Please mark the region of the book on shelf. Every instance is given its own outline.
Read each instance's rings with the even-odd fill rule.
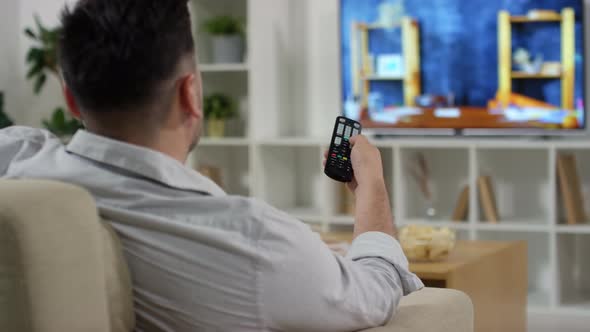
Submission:
[[[584,209],[584,200],[576,165],[576,157],[572,154],[562,154],[558,156],[557,164],[557,168],[560,192],[562,201],[565,211],[567,224],[571,225],[581,223],[586,221],[586,217]]]
[[[452,221],[457,222],[465,221],[467,217],[469,205],[469,187],[467,184],[462,190],[458,198],[452,217]]]
[[[495,196],[492,183],[492,180],[490,176],[480,176],[478,179],[478,183],[479,195],[480,203],[483,209],[484,215],[487,221],[491,223],[498,223],[499,219]]]

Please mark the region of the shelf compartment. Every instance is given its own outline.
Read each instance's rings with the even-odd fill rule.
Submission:
[[[248,0],[193,0],[189,2],[189,8],[191,15],[191,20],[193,23],[193,34],[195,41],[199,61],[204,64],[208,64],[212,63],[212,38],[205,30],[201,28],[207,20],[220,15],[228,15],[244,21],[248,16]]]
[[[577,174],[578,174],[582,196],[583,207],[586,215],[585,219],[577,221],[577,224],[568,226],[567,221],[565,205],[563,202],[563,197],[561,193],[559,174],[557,176],[556,190],[557,206],[557,222],[565,227],[573,226],[582,229],[585,227],[590,227],[590,173],[583,171],[590,168],[590,149],[569,149],[565,148],[557,150],[557,159],[560,155],[567,154],[571,154],[575,157]],[[557,165],[553,166],[557,169]]]
[[[590,234],[559,234],[557,238],[558,260],[558,275],[560,293],[559,300],[559,304],[563,306],[588,310],[590,307],[590,261],[587,254],[590,253]]]
[[[218,169],[220,178],[220,186],[229,194],[246,196],[250,196],[250,185],[249,158],[248,147],[230,146],[221,149],[215,146],[200,146],[192,153],[193,163],[195,169],[205,166],[212,167]]]
[[[477,240],[492,241],[526,241],[528,246],[527,250],[528,270],[528,307],[548,307],[550,304],[550,290],[554,289],[550,263],[549,234],[542,232],[517,232],[507,231],[485,230],[479,229],[476,234]]]
[[[323,173],[321,151],[319,147],[260,146],[257,150],[257,165],[259,177],[259,193],[261,198],[277,208],[290,212],[299,217],[311,216],[315,217],[324,215],[326,203],[325,186],[326,177]]]
[[[225,136],[234,137],[238,137],[242,138],[248,136],[248,130],[247,130],[249,114],[248,103],[249,103],[248,86],[248,75],[241,73],[227,73],[223,72],[215,75],[203,74],[203,95],[205,98],[210,95],[218,93],[224,94],[231,98],[237,110],[237,117],[226,120]],[[204,129],[205,137],[207,137],[207,132],[206,127]]]
[[[401,219],[416,219],[451,220],[460,193],[469,182],[468,149],[458,148],[401,148],[401,155],[401,189],[403,205]],[[418,183],[411,174],[412,170],[415,166],[415,159],[418,154],[422,154],[427,162],[430,175],[430,186],[432,194],[432,205],[436,211],[434,217],[429,216],[426,211],[430,204],[420,189]]]
[[[490,176],[499,217],[500,225],[504,220],[526,224],[549,224],[550,214],[549,202],[551,197],[549,187],[548,167],[549,153],[546,149],[490,149],[477,149],[478,176]],[[480,201],[479,187],[477,188],[478,206],[478,221],[487,222]]]

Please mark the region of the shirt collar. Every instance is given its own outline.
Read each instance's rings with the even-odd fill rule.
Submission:
[[[157,151],[101,136],[79,129],[65,149],[66,151],[102,164],[110,165],[177,189],[195,191],[214,196],[220,196],[225,195],[224,191],[212,181],[191,168],[187,167],[176,160]]]

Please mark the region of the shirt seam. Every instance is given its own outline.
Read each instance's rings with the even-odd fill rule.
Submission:
[[[263,306],[262,285],[261,270],[262,259],[260,255],[261,250],[260,246],[262,235],[260,231],[255,239],[254,247],[257,254],[254,262],[255,274],[256,297],[257,309],[257,319],[260,331],[265,330],[265,320],[263,316]],[[264,232],[266,228],[262,228],[262,232]],[[257,218],[261,217],[255,214]]]

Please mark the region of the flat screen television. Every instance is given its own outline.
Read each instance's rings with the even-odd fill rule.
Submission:
[[[486,134],[519,135],[523,134],[550,135],[585,132],[586,126],[584,18],[585,0],[340,0],[341,77],[342,85],[342,111],[345,116],[360,121],[366,131],[388,134]]]

